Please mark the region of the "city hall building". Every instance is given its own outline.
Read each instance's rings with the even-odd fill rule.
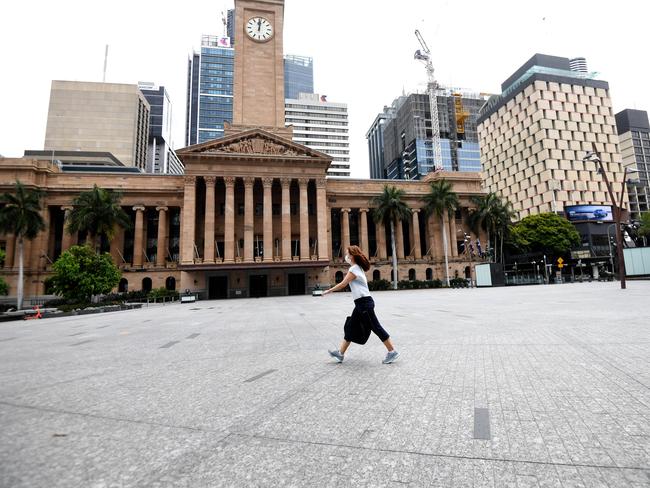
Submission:
[[[292,141],[292,127],[285,127],[283,35],[284,0],[237,0],[234,7],[237,42],[235,46],[233,124],[226,126],[224,137],[176,151],[186,170],[183,176],[141,174],[110,164],[62,164],[53,157],[0,158],[0,192],[10,192],[18,179],[27,186],[44,190],[42,213],[47,229],[25,245],[25,296],[45,294],[45,282],[57,257],[69,247],[83,241],[84,235],[69,235],[65,230],[65,220],[75,198],[95,185],[122,192],[121,204],[132,219],[132,229],[116,229],[115,238],[102,244],[124,272],[118,291],[163,288],[199,293],[204,298],[260,297],[309,293],[315,286],[326,287],[342,279],[347,269],[342,257],[347,244],[358,244],[371,259],[370,279],[391,279],[390,229],[373,219],[373,202],[387,184],[404,190],[406,203],[414,210],[410,219],[396,225],[398,279],[445,279],[441,225],[445,225],[449,239],[450,276],[470,277],[471,257],[462,251],[466,233],[485,242],[485,236],[472,235],[466,223],[473,196],[482,194],[480,173],[437,172],[417,181],[354,180],[326,177],[333,158]],[[422,198],[429,192],[430,182],[443,178],[451,182],[462,207],[444,223],[422,213]],[[13,292],[16,288],[18,259],[15,238],[0,235],[0,244],[7,252],[3,273]]]

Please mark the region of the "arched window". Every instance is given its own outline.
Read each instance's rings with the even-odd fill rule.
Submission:
[[[176,280],[175,278],[170,276],[166,280],[166,290],[171,291],[175,291],[176,287]]]
[[[338,271],[335,276],[335,278],[336,284],[340,283],[343,281],[343,277],[344,277],[342,272],[340,271]]]
[[[433,280],[433,272],[431,268],[427,268],[426,271],[426,280]]]
[[[414,281],[416,278],[416,273],[415,269],[411,268],[410,270],[409,268],[409,281]]]
[[[118,288],[118,292],[120,293],[124,293],[128,292],[128,281],[126,278],[122,278],[119,283]]]
[[[376,281],[380,280],[381,278],[381,274],[379,270],[374,270],[373,273],[373,280]]]
[[[142,291],[149,293],[152,289],[152,279],[147,277],[142,280]]]

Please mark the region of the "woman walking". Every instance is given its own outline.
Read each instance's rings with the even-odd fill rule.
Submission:
[[[358,246],[349,246],[346,250],[345,260],[351,267],[342,282],[330,289],[323,292],[323,296],[344,289],[349,285],[351,290],[355,305],[351,318],[354,323],[361,323],[363,312],[367,313],[372,330],[384,344],[388,351],[383,363],[388,364],[392,363],[399,357],[399,353],[395,350],[388,334],[379,323],[374,311],[374,301],[370,294],[365,273],[370,267],[369,261]],[[345,337],[339,350],[329,351],[330,355],[340,363],[344,360],[344,355],[351,343],[348,337]]]

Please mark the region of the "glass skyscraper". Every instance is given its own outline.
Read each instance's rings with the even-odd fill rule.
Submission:
[[[158,174],[183,174],[184,167],[172,148],[172,107],[169,95],[164,86],[157,86],[153,83],[145,82],[140,82],[138,86],[140,90],[150,104],[150,120],[146,172]]]
[[[383,148],[384,176],[389,179],[399,179],[416,180],[435,170],[440,165],[446,171],[481,172],[480,152],[476,124],[479,108],[488,100],[485,95],[448,89],[440,89],[437,94],[442,160],[436,164],[432,144],[432,134],[429,98],[428,94],[414,94],[398,97],[391,106],[392,116],[387,119],[383,131]]]
[[[299,93],[306,93],[310,94],[314,92],[313,58],[309,57],[293,55],[286,55],[284,59],[285,85],[285,99],[299,99]]]
[[[203,35],[200,52],[195,52],[188,62],[188,77],[186,137],[186,146],[192,145],[223,137],[224,133],[224,122],[231,122],[233,117],[234,50],[231,46],[229,38]]]

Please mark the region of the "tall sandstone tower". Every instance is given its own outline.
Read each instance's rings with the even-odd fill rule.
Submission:
[[[235,45],[233,121],[233,126],[272,128],[283,128],[285,119],[283,41],[284,0],[235,0],[235,27],[237,31],[237,41]]]

